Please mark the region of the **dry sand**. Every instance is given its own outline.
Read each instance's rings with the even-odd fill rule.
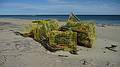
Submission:
[[[0,19],[0,67],[120,67],[120,35],[119,37],[120,31],[120,26],[111,26],[101,27],[97,27],[97,38],[96,42],[95,47],[91,48],[87,48],[79,46],[78,47],[78,55],[74,55],[69,53],[69,52],[58,51],[54,53],[48,51],[39,43],[35,41],[31,38],[27,37],[27,38],[15,34],[14,31],[21,31],[23,24],[30,23],[31,23],[31,20],[27,20],[11,19]],[[106,48],[104,47],[109,47],[112,45],[116,45],[117,47],[113,48],[118,52],[116,52],[109,50]],[[61,57],[61,55],[65,56],[66,57]]]

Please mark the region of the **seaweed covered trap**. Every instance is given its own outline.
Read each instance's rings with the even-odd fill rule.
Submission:
[[[51,19],[47,20],[37,20],[33,21],[31,25],[28,26],[30,27],[26,28],[30,30],[28,31],[30,32],[24,33],[21,34],[26,37],[31,37],[35,40],[39,42],[47,49],[51,51],[55,51],[60,50],[68,51],[73,54],[76,54],[77,50],[77,45],[81,45],[86,47],[91,48],[95,42],[96,36],[96,25],[94,21],[79,21],[81,20],[72,13],[69,17],[68,20],[67,20],[65,25],[61,26],[59,25],[59,21]]]
[[[67,51],[76,50],[77,42],[77,33],[76,32],[68,31],[51,31],[49,34],[49,41],[50,45],[56,48],[57,48]]]

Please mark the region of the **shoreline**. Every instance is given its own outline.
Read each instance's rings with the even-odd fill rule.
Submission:
[[[0,23],[1,21],[6,22],[7,21],[9,22],[9,21],[13,21],[14,22],[14,21],[34,21],[32,19],[21,19],[19,18],[19,19],[16,19],[16,18],[0,18]],[[120,26],[120,23],[96,23],[97,24],[97,26],[104,26],[104,25],[107,25],[107,26]],[[92,21],[92,20],[87,20],[87,21]],[[61,21],[61,22],[65,22],[65,21]],[[85,21],[85,20],[82,20],[82,21]],[[93,20],[93,21],[95,21]]]

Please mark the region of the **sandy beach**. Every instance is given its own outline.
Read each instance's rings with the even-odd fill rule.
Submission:
[[[24,25],[32,22],[31,20],[13,19],[0,19],[0,67],[49,67],[47,66],[52,67],[120,67],[120,30],[120,26],[108,26],[106,25],[105,27],[97,26],[97,38],[96,43],[93,48],[88,48],[80,46],[78,46],[78,55],[74,55],[69,53],[69,52],[60,51],[54,52],[50,52],[44,48],[41,44],[35,41],[31,38],[27,37],[23,37],[14,32],[17,32],[22,31]],[[115,48],[110,49],[108,48],[112,46],[115,46]]]

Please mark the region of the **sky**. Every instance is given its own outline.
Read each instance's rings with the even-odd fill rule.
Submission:
[[[69,14],[70,12],[74,12],[75,14],[86,15],[120,15],[120,0],[0,0],[0,15],[39,15],[37,14],[42,15],[46,15],[61,14],[59,15],[64,14]]]

